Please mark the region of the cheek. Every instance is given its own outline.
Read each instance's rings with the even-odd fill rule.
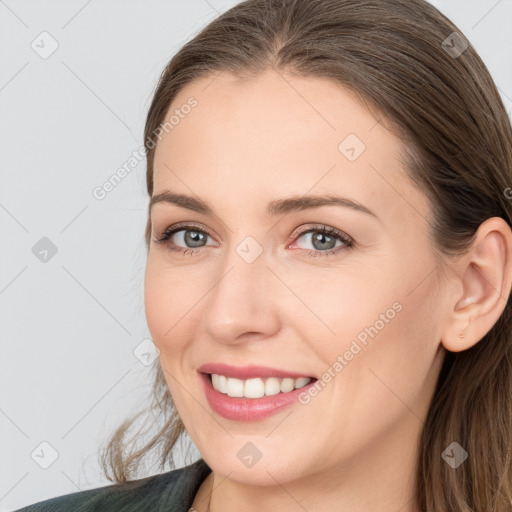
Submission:
[[[307,292],[303,289],[308,304],[335,334],[327,330],[320,322],[316,322],[316,330],[309,326],[304,338],[308,339],[327,366],[325,370],[344,377],[335,378],[335,387],[340,399],[346,400],[346,396],[357,397],[361,404],[379,403],[384,399],[396,400],[388,386],[400,396],[414,398],[430,369],[436,348],[435,344],[436,306],[436,292],[432,281],[426,281],[417,288],[419,270],[413,268],[406,271],[383,264],[380,269],[368,272],[366,276],[346,273],[344,278],[324,284],[324,294],[319,292],[318,284]],[[319,333],[321,328],[322,335],[314,337],[314,332]]]
[[[207,293],[209,286],[204,276],[167,263],[164,259],[157,256],[149,256],[146,266],[144,284],[144,298],[146,319],[153,341],[164,356],[180,354],[185,350],[189,343],[192,335],[200,321],[201,309],[201,299]]]
[[[397,298],[394,287],[385,284],[384,280],[374,273],[369,272],[364,276],[353,271],[340,269],[339,272],[330,271],[323,277],[319,273],[307,279],[303,274],[300,280],[295,282],[294,291],[308,307],[293,298],[293,303],[298,325],[302,326],[301,331],[304,340],[315,348],[324,361],[333,363],[339,355],[350,349],[354,339],[364,348],[364,342],[371,339],[372,326],[376,324],[379,331],[387,328],[381,317],[391,323],[398,314],[399,305],[393,306]]]
[[[436,309],[436,294],[434,289],[426,283],[411,293],[412,285],[407,287],[407,276],[404,276],[402,291],[389,289],[382,301],[374,301],[371,306],[365,309],[366,319],[362,325],[354,327],[345,340],[340,340],[338,348],[349,349],[348,355],[352,358],[341,372],[343,379],[340,383],[340,397],[352,396],[353,417],[365,417],[369,420],[375,410],[390,422],[404,414],[415,421],[414,413],[420,415],[425,403],[428,384],[436,353],[436,318],[439,308]],[[361,350],[350,348],[358,345]],[[353,351],[358,351],[354,356],[349,354]]]
[[[168,290],[164,283],[162,276],[158,270],[157,266],[150,258],[147,263],[145,272],[144,287],[144,299],[146,319],[152,336],[153,342],[161,349],[161,341],[165,330],[169,328],[167,324],[168,318],[166,312],[169,311],[167,307],[168,296]]]

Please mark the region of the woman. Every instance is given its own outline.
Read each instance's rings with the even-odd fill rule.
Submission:
[[[219,16],[173,57],[161,76],[147,118],[145,136],[149,206],[146,239],[148,254],[145,278],[146,318],[159,355],[152,408],[164,421],[142,448],[126,440],[136,417],[119,427],[103,454],[103,466],[113,485],[58,497],[20,510],[189,510],[218,512],[236,510],[466,511],[511,511],[512,386],[511,309],[508,298],[512,282],[512,241],[510,204],[512,177],[512,129],[500,96],[483,62],[455,25],[424,0],[247,0]],[[164,467],[181,435],[186,432],[198,448],[202,459],[184,468],[137,480],[132,478],[150,452],[155,449]]]

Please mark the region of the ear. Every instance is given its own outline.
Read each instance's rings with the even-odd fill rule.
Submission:
[[[450,313],[442,335],[441,341],[444,348],[452,352],[458,352],[468,349],[482,339],[491,329],[504,311],[512,287],[512,230],[505,220],[499,217],[492,217],[483,222],[479,227],[474,241],[467,253],[461,256],[455,267],[456,273],[459,277],[457,281],[457,289],[450,304]]]

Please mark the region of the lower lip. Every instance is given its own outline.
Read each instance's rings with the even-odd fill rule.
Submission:
[[[207,400],[213,410],[225,418],[231,420],[248,422],[262,420],[281,411],[297,402],[300,394],[305,391],[317,381],[314,380],[302,387],[289,392],[254,399],[241,397],[231,397],[214,389],[208,374],[198,373],[202,380]]]

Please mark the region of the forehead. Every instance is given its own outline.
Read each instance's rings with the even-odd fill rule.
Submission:
[[[166,119],[175,113],[179,119],[157,145],[154,163],[154,194],[169,189],[185,193],[193,192],[213,204],[226,202],[226,194],[236,192],[236,198],[231,194],[230,201],[248,205],[261,199],[313,193],[338,193],[368,204],[375,211],[386,211],[388,215],[399,216],[411,208],[410,201],[417,202],[417,210],[427,211],[426,200],[406,177],[400,158],[402,142],[362,105],[356,93],[328,79],[293,76],[269,69],[254,79],[241,80],[228,73],[207,76],[193,82],[180,91],[167,112]],[[198,102],[194,108],[183,108],[192,96]]]

